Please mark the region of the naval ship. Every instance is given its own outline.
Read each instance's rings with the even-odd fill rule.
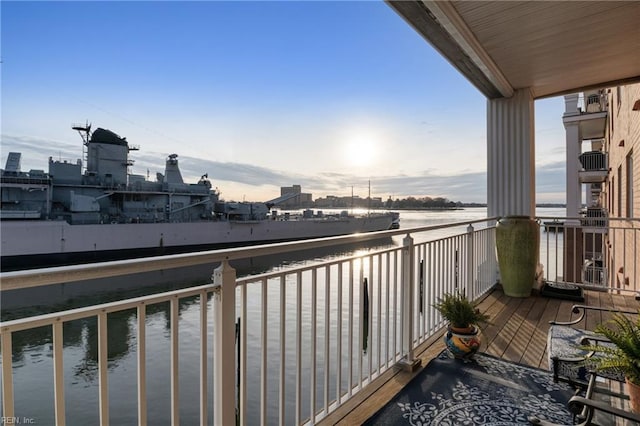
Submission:
[[[385,230],[399,227],[399,214],[395,212],[369,214],[358,216],[349,215],[346,211],[333,215],[307,210],[299,216],[278,212],[271,203],[224,202],[205,174],[195,183],[185,183],[180,172],[177,153],[167,156],[164,174],[157,173],[154,182],[145,176],[128,173],[132,164],[128,154],[138,148],[112,131],[100,128],[93,130],[88,124],[71,127],[82,135],[84,161],[70,162],[49,158],[48,171],[40,170],[21,171],[21,153],[9,152],[4,170],[0,169],[1,183],[0,233],[1,243],[1,271],[6,271],[170,254]]]

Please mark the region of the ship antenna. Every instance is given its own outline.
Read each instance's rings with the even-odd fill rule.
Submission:
[[[72,124],[72,129],[78,131],[83,141],[84,145],[88,145],[91,134],[91,125],[87,121],[84,125],[80,124]]]
[[[72,124],[72,129],[78,131],[83,141],[83,160],[85,167],[88,161],[88,146],[91,135],[91,125],[87,120],[84,125],[80,124]]]

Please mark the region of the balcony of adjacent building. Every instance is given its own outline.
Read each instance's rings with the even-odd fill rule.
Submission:
[[[609,225],[608,216],[608,210],[598,205],[596,205],[583,209],[580,222],[585,231],[592,233],[598,233],[602,234],[606,233]]]
[[[608,154],[601,151],[591,151],[580,154],[579,159],[580,164],[579,175],[580,183],[601,183],[606,180],[608,173]]]

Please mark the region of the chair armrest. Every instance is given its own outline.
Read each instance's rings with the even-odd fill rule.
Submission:
[[[637,422],[640,422],[640,415],[627,411],[616,408],[606,403],[589,399],[579,396],[573,396],[568,403],[568,407],[570,412],[575,415],[582,415],[584,408],[590,411],[601,411],[612,415],[618,417]],[[530,416],[528,420],[531,425],[544,426],[563,426],[538,418],[534,416]],[[589,413],[586,417],[579,425],[580,426],[590,425],[593,417],[593,413]]]
[[[629,420],[640,422],[640,415],[614,407],[604,402],[585,398],[580,396],[574,396],[569,400],[568,405],[569,411],[575,414],[580,414],[584,407],[595,410],[600,411]]]
[[[594,306],[582,305],[573,305],[571,311],[575,314],[581,314],[575,319],[567,322],[555,321],[550,321],[550,324],[555,325],[574,325],[582,321],[586,315],[587,311],[595,311],[616,313],[629,314],[633,315],[638,313],[638,311],[633,311],[614,309]]]
[[[582,338],[580,344],[585,346],[590,345],[594,345],[592,344],[598,345],[598,343],[612,343],[609,339],[604,336],[594,335],[590,335]]]

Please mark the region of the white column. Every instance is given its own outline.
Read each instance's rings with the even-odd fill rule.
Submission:
[[[490,99],[487,103],[487,166],[488,183],[487,188],[488,216],[496,216],[519,215],[535,217],[535,177],[534,102],[529,88],[517,90],[511,98],[505,99]]]
[[[563,120],[566,133],[566,211],[567,217],[578,217],[581,205],[581,191],[579,179],[579,156],[581,152],[581,141],[579,125],[579,121],[571,121],[567,119],[581,114],[577,109],[578,101],[578,94],[565,95],[565,112],[563,115]]]

